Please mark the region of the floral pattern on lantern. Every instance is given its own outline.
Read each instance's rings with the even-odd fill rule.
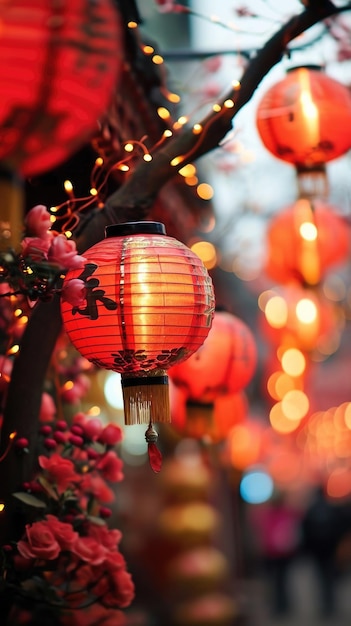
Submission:
[[[277,213],[268,224],[266,237],[267,247],[265,270],[268,276],[279,283],[285,283],[294,280],[311,285],[317,284],[330,268],[346,260],[350,250],[350,236],[348,224],[337,212],[336,208],[319,200],[310,201],[302,197],[292,205]]]
[[[156,222],[133,222],[107,227],[105,239],[84,252],[86,263],[83,270],[70,270],[66,276],[65,282],[78,278],[84,281],[87,292],[84,306],[73,306],[62,300],[61,305],[64,326],[73,344],[84,357],[98,366],[121,373],[125,407],[125,419],[127,424],[170,420],[167,370],[170,366],[187,358],[200,347],[209,333],[214,311],[214,296],[211,278],[199,257],[180,241],[166,235],[163,224]]]
[[[59,164],[90,139],[97,128],[98,119],[106,110],[121,71],[122,27],[119,15],[111,0],[64,0],[60,2],[48,2],[44,0],[14,0],[0,4],[1,31],[0,40],[1,67],[0,72],[0,160],[24,176],[38,175]]]
[[[290,163],[303,170],[317,167],[344,154],[351,148],[351,94],[349,89],[317,68],[299,67],[288,71],[287,75],[268,90],[258,104],[256,121],[259,134],[265,147],[276,157]]]

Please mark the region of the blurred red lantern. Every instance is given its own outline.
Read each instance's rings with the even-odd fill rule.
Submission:
[[[26,177],[39,174],[57,165],[86,142],[97,129],[97,121],[107,107],[121,69],[122,30],[118,13],[111,0],[64,0],[60,2],[48,2],[44,0],[13,0],[1,3],[0,12],[1,27],[0,44],[1,63],[0,76],[0,160]]]
[[[257,128],[265,147],[275,156],[294,165],[299,169],[315,168],[342,155],[351,148],[351,94],[349,89],[317,68],[299,67],[288,71],[287,75],[268,90],[259,103],[257,111]]]
[[[257,351],[254,337],[249,327],[239,318],[227,312],[215,311],[211,331],[201,348],[191,357],[183,363],[172,367],[169,373],[172,380],[176,385],[185,389],[190,400],[194,401],[198,400],[202,403],[212,402],[221,395],[234,393],[243,389],[250,382],[255,371],[257,360]]]
[[[303,351],[311,351],[326,347],[329,341],[336,350],[335,340],[343,328],[343,318],[338,311],[337,304],[327,299],[320,293],[311,289],[305,288],[295,282],[291,284],[269,290],[264,309],[264,314],[259,318],[260,330],[264,338],[276,346],[295,347]]]
[[[83,270],[70,270],[64,281],[78,278],[86,282],[86,306],[78,307],[62,301],[61,308],[65,328],[73,344],[84,357],[98,366],[121,373],[126,424],[170,421],[167,369],[172,365],[187,358],[201,346],[210,329],[214,310],[214,297],[211,279],[201,260],[184,244],[166,235],[164,225],[157,222],[133,222],[106,227],[105,239],[87,250],[84,255],[87,261]]]
[[[267,258],[265,266],[265,270],[269,277],[280,283],[284,283],[295,280],[312,285],[317,284],[330,268],[345,261],[350,251],[350,235],[347,223],[337,212],[336,208],[318,200],[312,201],[302,198],[273,217],[267,229]]]
[[[212,403],[203,403],[199,401],[192,401],[188,399],[185,389],[171,383],[170,390],[172,428],[183,437],[191,438],[214,444],[221,442],[226,438],[230,430],[234,425],[243,421],[248,413],[248,399],[243,391],[230,394],[219,395]]]

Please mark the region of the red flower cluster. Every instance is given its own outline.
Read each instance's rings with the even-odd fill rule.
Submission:
[[[90,418],[83,413],[76,413],[70,426],[63,420],[41,422],[40,432],[45,453],[39,455],[38,460],[41,470],[33,481],[24,484],[24,490],[14,495],[32,507],[37,507],[38,514],[34,522],[26,524],[24,534],[9,554],[13,567],[11,578],[26,588],[26,600],[28,604],[28,588],[35,603],[36,593],[40,598],[46,586],[54,607],[60,606],[62,617],[61,624],[67,625],[94,624],[90,621],[92,613],[105,624],[123,625],[123,614],[118,610],[129,606],[134,596],[134,586],[124,558],[119,549],[121,532],[106,525],[106,520],[113,512],[104,505],[116,499],[110,484],[123,480],[123,465],[114,448],[122,440],[122,428],[115,424],[104,425],[98,418]],[[86,615],[86,606],[94,606],[93,612]]]

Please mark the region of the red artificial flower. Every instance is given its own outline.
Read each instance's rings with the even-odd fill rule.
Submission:
[[[101,457],[96,463],[95,468],[101,472],[103,476],[107,481],[114,482],[118,482],[122,480],[124,476],[122,471],[123,463],[113,450],[109,450],[108,452]]]
[[[26,534],[25,539],[18,541],[17,545],[19,553],[26,558],[38,558],[48,560],[55,560],[59,555],[61,550],[60,546],[46,521],[39,521],[32,524],[26,524]]]
[[[72,524],[60,521],[56,516],[48,514],[46,517],[47,524],[53,534],[61,549],[62,550],[70,550],[79,537],[77,532],[73,530]]]
[[[119,544],[122,538],[122,533],[117,529],[108,529],[106,525],[101,526],[96,524],[91,524],[88,531],[89,535],[97,540],[100,544],[106,548],[108,552],[116,551]]]
[[[103,566],[106,577],[101,579],[95,589],[98,596],[103,595],[103,601],[106,606],[113,607],[124,608],[130,605],[134,597],[135,589],[130,573],[125,568],[125,559],[118,551],[112,553],[108,553],[104,562]]]
[[[88,473],[83,475],[81,485],[82,492],[93,495],[98,501],[105,503],[113,502],[115,498],[114,493],[107,485],[105,481],[96,473]]]
[[[46,206],[40,204],[33,207],[28,213],[25,218],[25,222],[27,231],[29,235],[42,238],[44,239],[50,237],[48,232],[51,227],[51,218]]]
[[[78,537],[72,546],[71,551],[76,555],[83,561],[87,562],[91,565],[99,565],[104,562],[106,555],[106,549],[93,538],[94,537],[79,536]]]
[[[72,461],[64,458],[58,453],[54,453],[49,457],[42,455],[39,456],[39,465],[47,472],[49,481],[55,484],[59,494],[62,494],[69,486],[81,480],[81,478],[75,471],[74,465]]]
[[[113,446],[121,441],[123,437],[123,431],[121,427],[115,424],[108,424],[102,431],[98,439],[99,442],[110,446]]]
[[[103,425],[101,421],[97,418],[86,418],[81,424],[84,434],[86,438],[93,441],[97,439],[101,433],[103,429]]]

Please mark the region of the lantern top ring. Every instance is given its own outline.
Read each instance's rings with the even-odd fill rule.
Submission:
[[[126,222],[119,224],[109,225],[105,227],[105,238],[116,237],[132,235],[139,234],[157,234],[166,235],[166,231],[165,226],[163,223],[152,221],[137,221],[133,222]]]

